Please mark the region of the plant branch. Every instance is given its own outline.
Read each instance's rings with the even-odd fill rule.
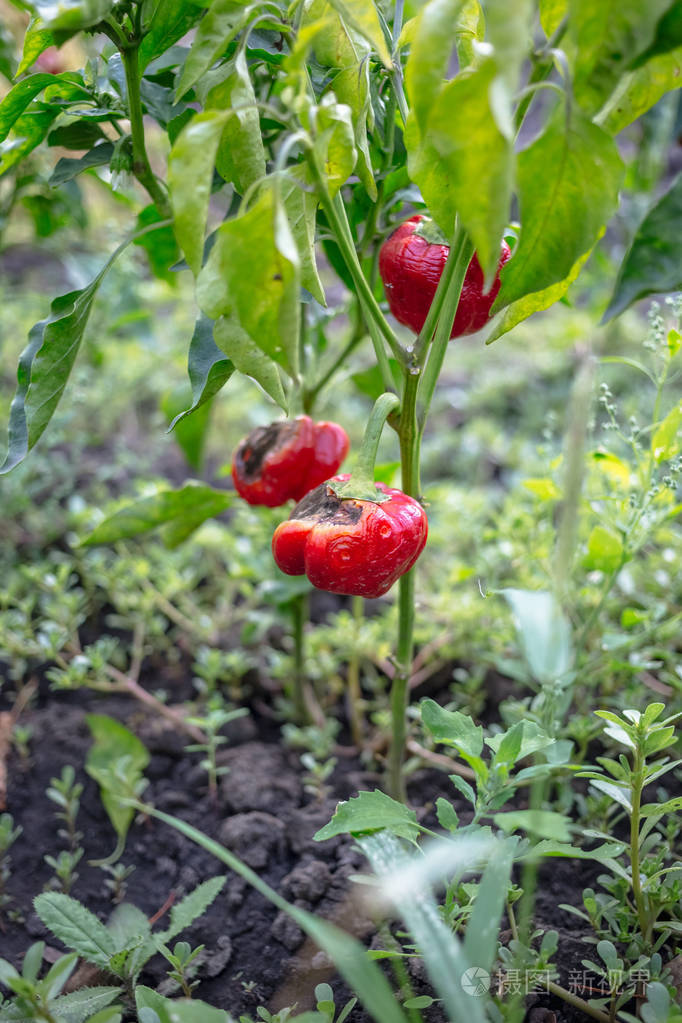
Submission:
[[[121,48],[120,52],[125,72],[132,143],[133,174],[148,192],[162,218],[171,217],[171,211],[167,196],[152,170],[146,149],[140,89],[141,78],[140,74],[138,46]]]

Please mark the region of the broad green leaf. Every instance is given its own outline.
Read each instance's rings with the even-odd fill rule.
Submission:
[[[168,166],[168,184],[176,238],[194,275],[198,275],[202,265],[205,232],[216,156],[225,125],[232,115],[229,110],[207,110],[195,116],[182,130],[170,152]]]
[[[459,818],[454,808],[450,802],[442,797],[439,797],[436,801],[436,811],[439,824],[442,828],[452,832],[456,832],[459,822]]]
[[[180,490],[163,490],[152,496],[141,498],[121,508],[98,525],[82,543],[83,546],[108,543],[136,536],[162,526],[179,526],[186,536],[208,518],[220,514],[228,507],[232,499],[230,493],[216,490],[206,485],[189,481]]]
[[[481,55],[475,44],[483,42],[485,35],[485,17],[479,0],[464,0],[462,8],[454,24],[454,33],[460,72],[476,65]]]
[[[288,408],[287,401],[277,364],[253,342],[233,316],[223,316],[214,324],[213,335],[218,346],[228,357],[235,369],[255,380],[285,413]]]
[[[222,224],[217,230],[215,243],[206,262],[197,279],[197,299],[202,310],[215,321],[221,316],[233,316],[252,342],[291,374],[296,375],[298,359],[300,261],[286,218],[272,188],[264,189],[247,212]]]
[[[5,139],[17,120],[25,111],[34,98],[48,86],[53,86],[58,77],[47,73],[39,73],[30,76],[17,84],[9,91],[0,104],[0,142]]]
[[[205,444],[210,423],[211,406],[205,401],[189,419],[184,415],[187,411],[188,401],[188,389],[186,384],[178,384],[162,396],[160,406],[165,417],[176,424],[173,435],[176,443],[183,453],[189,467],[196,473],[200,471],[203,461]]]
[[[114,940],[111,934],[92,912],[70,896],[55,891],[39,894],[34,900],[34,908],[40,919],[57,938],[89,962],[106,969],[110,958],[116,951]],[[119,989],[113,989],[117,994]]]
[[[228,45],[244,25],[249,16],[258,8],[255,4],[248,6],[241,0],[212,0],[206,13],[199,23],[189,52],[187,56],[175,94],[176,102],[186,93],[225,51]]]
[[[370,43],[386,68],[392,70],[392,60],[389,52],[376,8],[373,0],[329,0],[330,4],[334,7],[344,20]]]
[[[21,161],[44,140],[50,127],[60,111],[57,106],[44,109],[30,110],[21,115],[14,123],[12,130],[12,138],[0,144],[0,176],[4,175]]]
[[[355,138],[350,107],[345,104],[335,102],[333,93],[327,93],[316,109],[316,120],[317,134],[315,142],[315,148],[323,167],[330,196],[334,196],[352,173],[357,160],[357,151],[355,145]]]
[[[414,842],[419,834],[415,812],[376,788],[374,791],[361,791],[357,796],[338,803],[331,821],[313,836],[315,841],[321,841],[343,834],[356,835],[384,830]]]
[[[225,180],[233,183],[239,193],[243,195],[248,187],[265,176],[265,153],[261,134],[259,113],[244,51],[240,49],[233,60],[225,69],[225,78],[207,93],[206,110],[234,111],[225,123],[216,157],[217,169]]]
[[[490,972],[497,951],[498,937],[502,912],[507,898],[516,843],[513,838],[501,844],[487,864],[480,881],[476,895],[472,913],[467,924],[464,945],[464,953],[469,961]]]
[[[629,794],[630,790],[627,791],[619,786],[605,780],[597,779],[591,779],[590,785],[607,795],[613,800],[621,805],[630,815],[632,812],[632,802]]]
[[[502,287],[493,308],[493,314],[513,302],[565,280],[573,272],[576,261],[592,248],[617,205],[623,165],[613,141],[601,129],[576,112],[567,127],[564,116],[555,116],[543,133],[519,155],[518,173],[521,214],[520,239],[512,258],[503,268],[501,273]]]
[[[540,0],[539,7],[539,11],[541,24],[547,38],[551,37],[567,13],[568,7],[568,0]]]
[[[311,185],[309,173],[305,167],[289,168],[281,177],[279,188],[281,198],[290,228],[296,244],[301,266],[301,285],[322,305],[327,305],[322,284],[318,273],[314,248],[318,199]]]
[[[522,830],[528,833],[536,835],[541,838],[561,842],[570,842],[569,818],[557,812],[541,810],[519,810],[494,814],[493,820],[495,824],[506,833],[510,833],[516,830]]]
[[[682,77],[682,46],[670,52],[653,57],[642,66],[622,77],[613,93],[594,120],[610,135],[616,135],[657,103],[662,96],[669,91],[679,88]]]
[[[553,595],[545,591],[529,591],[509,588],[498,591],[506,599],[512,611],[520,642],[529,667],[535,679],[543,684],[558,680],[567,674],[573,662],[571,627]]]
[[[47,29],[72,32],[91,27],[110,15],[114,6],[114,0],[34,0],[31,6],[35,14]]]
[[[14,77],[19,77],[27,71],[44,51],[55,44],[54,34],[49,30],[45,28],[40,18],[33,16],[30,21],[24,37],[22,57]]]
[[[153,202],[140,211],[137,218],[137,227],[141,229],[137,238],[133,240],[134,244],[145,251],[150,268],[155,277],[165,281],[174,287],[178,278],[172,268],[180,258],[180,251],[171,225],[166,222],[162,224],[164,219]],[[157,225],[153,231],[146,232],[142,229]]]
[[[500,129],[491,112],[491,91],[498,69],[494,60],[487,59],[474,71],[462,73],[445,85],[432,105],[425,133],[421,134],[413,114],[408,120],[405,138],[410,176],[419,187],[433,217],[448,238],[452,237],[457,213],[471,238],[484,273],[491,281],[499,259],[501,242],[508,219],[512,185],[513,155],[511,140]]]
[[[434,701],[428,698],[421,701],[420,707],[423,724],[437,741],[454,747],[470,756],[479,757],[483,748],[483,731],[481,726],[476,726],[471,718],[457,711],[447,711]]]
[[[545,478],[532,478],[523,480],[523,487],[539,498],[543,502],[548,502],[560,499],[562,492],[552,478],[547,477]]]
[[[211,400],[230,378],[235,370],[234,364],[224,356],[216,344],[213,335],[213,322],[201,314],[196,322],[188,353],[188,373],[192,391],[192,402],[190,407],[176,415],[170,424],[168,432],[193,412]]]
[[[554,743],[553,739],[545,734],[536,723],[528,720],[520,720],[510,727],[506,733],[496,735],[486,739],[486,744],[492,748],[495,753],[494,764],[506,764],[510,766],[538,751],[545,750]]]
[[[576,280],[585,264],[594,250],[590,249],[576,261],[569,273],[563,280],[540,291],[533,292],[513,302],[505,308],[499,316],[495,317],[490,335],[486,339],[486,344],[491,344],[520,323],[536,312],[544,310],[552,306],[564,296],[572,283]],[[604,234],[603,230],[599,232],[599,238]]]
[[[485,15],[488,39],[495,49],[495,57],[501,77],[508,91],[505,99],[511,111],[511,101],[519,85],[519,79],[522,65],[528,58],[533,45],[533,35],[532,20],[534,12],[533,0],[485,0]],[[498,89],[498,102],[501,94]]]
[[[657,427],[652,437],[651,448],[656,464],[674,458],[679,453],[682,442],[682,402],[673,409]]]
[[[405,70],[405,82],[412,113],[416,120],[420,135],[426,135],[428,118],[432,107],[443,85],[453,49],[452,27],[463,5],[463,0],[431,0],[420,9],[413,23],[410,53]]]
[[[161,1023],[231,1023],[232,1018],[226,1011],[213,1007],[198,999],[171,999],[160,995],[155,991],[142,985],[137,985],[135,989],[136,1006],[140,1023],[145,1023],[148,1018]],[[153,1012],[153,1016],[147,1017],[144,1012]]]
[[[620,268],[610,303],[604,315],[605,322],[627,309],[634,301],[655,293],[675,291],[682,287],[682,180],[682,174],[677,176],[670,188],[645,216],[637,231]]]
[[[598,3],[588,0],[570,0],[569,32],[576,48],[573,88],[577,99],[587,112],[594,114],[614,90],[621,75],[627,70],[630,63],[652,43],[660,17],[670,5],[670,0],[648,0],[645,4],[638,0],[602,0]]]
[[[50,316],[33,327],[29,334],[28,344],[20,356],[17,373],[18,381],[17,390],[10,409],[8,454],[0,469],[0,475],[5,474],[22,461],[43,433],[62,395],[78,352],[95,296],[104,276],[116,258],[130,242],[126,240],[115,252],[92,282],[85,288],[59,297],[53,301]]]
[[[406,1018],[386,978],[376,964],[368,958],[364,946],[338,928],[306,911],[288,903],[257,874],[221,845],[183,821],[150,807],[150,815],[168,824],[217,858],[244,879],[274,905],[292,918],[332,960],[340,973],[377,1023],[408,1023]],[[197,1023],[207,1023],[207,1017],[202,1017]]]
[[[84,987],[80,989],[59,997],[50,1004],[50,1010],[56,1018],[63,1019],[69,1023],[92,1023],[92,1017],[116,999],[122,992],[120,988],[99,986],[97,987]]]
[[[658,22],[654,38],[649,47],[634,60],[632,67],[637,68],[643,65],[653,57],[668,53],[672,50],[682,46],[682,7],[679,2],[673,2]]]
[[[442,1000],[447,1019],[472,1023],[483,1023],[486,1018],[481,1000],[466,990],[462,980],[471,963],[461,943],[444,921],[437,903],[428,886],[390,884],[393,878],[410,860],[393,834],[384,833],[379,835],[362,838],[358,841],[374,871],[385,883],[394,904],[419,950],[436,992]]]
[[[114,144],[106,141],[97,145],[87,153],[79,158],[61,158],[56,165],[48,183],[52,188],[56,188],[71,180],[84,171],[97,166],[108,166],[114,151]]]
[[[140,740],[121,723],[105,715],[87,714],[86,720],[94,740],[86,758],[85,771],[99,784],[100,798],[119,840],[124,840],[134,816],[134,809],[121,803],[120,796],[129,794],[141,778],[149,760],[149,753]]]
[[[227,877],[223,875],[212,878],[200,884],[179,902],[173,905],[171,909],[171,918],[169,927],[163,931],[155,933],[154,937],[165,944],[188,927],[211,906],[224,886]]]
[[[146,27],[146,33],[139,48],[139,61],[142,72],[153,59],[168,50],[196,25],[204,13],[205,4],[192,0],[161,0],[154,8],[151,18]]]
[[[618,569],[622,563],[623,555],[623,546],[621,538],[615,533],[603,526],[598,524],[592,530],[589,536],[586,555],[584,561],[585,568],[592,570],[598,570],[610,574]]]

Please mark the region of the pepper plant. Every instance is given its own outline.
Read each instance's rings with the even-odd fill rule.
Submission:
[[[563,298],[617,210],[624,169],[614,137],[677,85],[682,54],[672,0],[613,7],[576,0],[430,0],[426,3],[347,0],[269,0],[263,5],[234,0],[78,0],[13,0],[31,14],[15,82],[0,104],[0,175],[16,171],[40,145],[67,147],[82,155],[58,160],[51,181],[56,188],[82,174],[96,175],[114,190],[136,180],[137,217],[129,235],[89,285],[55,299],[49,315],[33,328],[18,366],[18,385],[9,420],[9,451],[1,472],[12,470],[38,442],[65,390],[99,286],[112,263],[130,241],[145,248],[153,271],[166,277],[180,250],[195,281],[199,314],[187,357],[194,400],[174,421],[193,415],[239,373],[253,377],[289,419],[309,413],[354,350],[369,340],[376,365],[376,391],[396,396],[388,421],[398,436],[403,494],[421,500],[420,447],[464,287],[476,269],[488,342],[500,337],[521,320]],[[395,224],[426,208],[448,253],[417,336],[396,328],[387,316],[377,275],[380,248]],[[607,313],[614,316],[638,297],[680,285],[679,182],[650,212],[624,263]],[[413,647],[415,569],[410,567],[399,581],[399,624],[392,697],[393,740],[389,760],[389,787],[401,795],[406,703]],[[348,337],[330,350],[324,328],[327,297],[317,265],[321,250],[350,295],[335,311],[349,313]],[[42,51],[82,33],[89,60],[81,71],[32,71]],[[226,505],[221,494],[197,504],[197,494],[185,486],[173,508],[188,506],[176,541]],[[521,220],[510,260],[500,257],[513,209]],[[396,308],[398,279],[383,270],[391,308]],[[167,162],[156,156],[161,135],[169,151]],[[500,263],[498,294],[490,308],[489,299]],[[360,495],[346,490],[341,500],[354,502]]]

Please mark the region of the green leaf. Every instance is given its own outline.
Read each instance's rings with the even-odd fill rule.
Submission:
[[[596,525],[592,530],[589,536],[586,556],[583,563],[588,570],[599,570],[609,575],[621,566],[623,555],[623,545],[620,537],[602,525]]]
[[[420,707],[423,724],[426,728],[437,741],[454,747],[472,757],[479,757],[483,748],[483,730],[481,726],[476,726],[471,718],[457,711],[447,711],[434,701],[428,698],[421,701]]]
[[[56,165],[48,183],[50,187],[56,188],[71,180],[84,171],[97,166],[108,166],[114,151],[114,145],[110,142],[102,142],[79,158],[61,158]]]
[[[301,285],[322,305],[326,305],[324,290],[317,269],[315,251],[316,212],[318,204],[317,195],[311,187],[310,176],[306,168],[289,168],[282,174],[279,186],[281,199],[297,249],[301,265]]]
[[[51,125],[59,113],[58,107],[39,110],[29,110],[17,119],[13,127],[13,138],[0,144],[0,176],[5,174],[19,163],[44,140]]]
[[[405,69],[405,83],[410,102],[410,106],[421,136],[426,136],[428,119],[432,107],[443,85],[453,49],[452,26],[463,5],[463,0],[431,0],[423,6],[414,19],[409,57]]]
[[[100,986],[98,987],[85,987],[55,999],[50,1005],[50,1010],[56,1018],[63,1019],[69,1023],[92,1023],[92,1017],[116,999],[122,992],[120,988]]]
[[[632,804],[629,787],[627,790],[617,785],[602,779],[592,779],[590,783],[592,787],[597,789],[607,795],[614,801],[621,805],[630,814],[632,814]]]
[[[480,263],[488,279],[492,279],[499,259],[501,242],[509,215],[514,157],[510,135],[502,132],[491,112],[490,102],[491,90],[499,69],[493,59],[485,59],[475,70],[461,73],[444,86],[431,106],[426,130],[422,135],[412,114],[408,120],[405,136],[410,176],[419,187],[432,215],[447,238],[452,238],[456,213],[471,237]]]
[[[201,18],[204,12],[204,5],[193,0],[160,0],[155,8],[138,52],[140,67],[142,72],[153,59],[166,51],[190,31]]]
[[[467,924],[464,945],[464,952],[469,962],[490,972],[497,950],[501,916],[506,900],[510,883],[511,870],[517,841],[512,839],[500,845],[487,864],[479,884],[472,913]]]
[[[374,402],[386,389],[381,371],[378,365],[374,365],[367,369],[351,374],[351,379],[360,393],[370,397]],[[396,383],[396,390],[399,390],[399,378],[400,368],[396,359],[389,359],[388,363]]]
[[[189,90],[225,51],[228,45],[244,25],[258,5],[246,6],[243,0],[212,0],[206,13],[199,23],[189,52],[185,61],[175,94],[176,102]]]
[[[226,1011],[211,1006],[197,999],[169,999],[142,985],[137,985],[135,989],[136,1006],[139,1016],[140,1023],[146,1023],[147,1018],[143,1013],[147,1010],[153,1011],[159,1023],[231,1023],[232,1019]]]
[[[120,795],[128,795],[141,778],[149,760],[149,753],[141,741],[118,721],[105,715],[87,714],[86,719],[94,740],[86,758],[85,770],[99,785],[102,802],[114,829],[120,840],[125,838],[134,815],[134,810],[120,801]]]
[[[129,243],[129,239],[119,246],[100,272],[88,286],[53,300],[50,317],[36,324],[30,331],[28,344],[19,358],[17,390],[10,409],[8,454],[0,469],[0,475],[5,474],[22,461],[43,433],[63,393],[81,343],[95,296],[103,278],[117,257]]]
[[[569,818],[557,812],[540,810],[519,810],[500,813],[493,815],[494,823],[506,833],[519,830],[536,835],[542,838],[558,842],[570,842]]]
[[[682,7],[675,1],[662,16],[657,25],[654,39],[647,49],[632,62],[632,68],[639,68],[653,57],[668,53],[672,50],[682,46]]]
[[[220,318],[213,326],[214,337],[219,347],[229,358],[237,370],[255,380],[280,408],[287,412],[288,404],[276,363],[260,350],[249,337],[234,317],[225,316]]]
[[[203,484],[190,481],[178,490],[160,490],[157,494],[139,499],[121,508],[98,525],[88,537],[82,542],[82,546],[109,543],[136,536],[162,526],[177,527],[186,536],[208,518],[219,515],[230,505],[232,498],[231,493],[216,490]]]
[[[419,834],[415,812],[377,789],[373,791],[361,791],[357,796],[345,801],[338,803],[331,821],[313,836],[315,841],[321,841],[343,834],[355,835],[385,830],[414,842]]]
[[[56,892],[49,892],[38,895],[34,900],[34,908],[40,919],[57,938],[89,962],[106,969],[110,958],[116,951],[113,937],[96,916],[76,900],[65,894]],[[118,994],[118,989],[113,990]]]
[[[114,0],[56,0],[34,0],[31,7],[46,29],[73,32],[91,27],[104,19],[112,12],[114,5]]]
[[[198,275],[202,264],[205,232],[216,156],[225,125],[232,115],[229,110],[208,110],[195,116],[182,130],[171,150],[168,167],[168,184],[176,238],[194,275]]]
[[[55,44],[55,39],[53,34],[50,30],[45,28],[40,18],[32,16],[24,36],[22,57],[14,77],[20,77],[32,66],[40,54]]]
[[[544,856],[583,859],[593,859],[599,862],[608,862],[621,856],[625,847],[623,843],[605,843],[590,850],[585,850],[563,843],[547,840],[542,840],[530,849],[524,858],[538,858]]]
[[[238,192],[243,195],[249,186],[265,177],[266,163],[256,99],[247,64],[245,52],[240,47],[233,61],[225,67],[225,78],[207,93],[205,105],[207,110],[232,111],[224,126],[216,156],[217,170],[225,180],[233,183]]]
[[[196,410],[211,400],[230,378],[235,370],[234,364],[224,356],[214,341],[213,332],[213,322],[201,313],[196,322],[188,353],[188,373],[192,391],[192,403],[190,407],[176,415],[170,424],[168,432],[174,429],[176,425]]]
[[[439,824],[444,829],[452,832],[456,832],[459,822],[459,818],[451,803],[442,797],[439,797],[436,801],[436,811]]]
[[[224,886],[226,879],[226,875],[214,877],[200,884],[179,902],[171,907],[171,918],[169,927],[163,931],[155,933],[154,937],[158,941],[166,943],[176,936],[188,927],[211,906]]]
[[[595,113],[610,95],[630,63],[652,43],[660,17],[670,4],[670,0],[649,0],[645,5],[639,0],[603,0],[599,4],[588,0],[570,0],[569,32],[576,47],[573,88],[579,103],[590,113]]]
[[[634,71],[623,76],[614,92],[594,120],[610,135],[615,135],[655,105],[662,96],[669,91],[679,88],[682,74],[682,47],[678,47],[674,51],[656,56]]]
[[[485,15],[488,39],[493,46],[500,75],[506,86],[507,93],[497,89],[497,101],[506,102],[511,117],[511,100],[519,86],[519,79],[522,66],[529,56],[529,51],[532,47],[533,33],[532,19],[534,12],[533,0],[486,0]]]
[[[35,97],[46,88],[61,80],[61,76],[44,73],[39,73],[30,76],[17,84],[7,93],[0,104],[0,142],[5,139],[17,120],[26,110]]]
[[[164,416],[176,424],[174,431],[174,440],[181,449],[190,468],[195,472],[199,472],[202,467],[205,444],[210,422],[211,407],[205,401],[196,413],[187,420],[188,389],[186,384],[179,384],[163,396],[160,403]]]
[[[621,313],[635,301],[655,293],[675,291],[682,287],[682,233],[679,228],[682,221],[682,175],[678,175],[669,189],[645,216],[637,231],[620,268],[611,300],[603,318],[603,323]]]
[[[346,104],[336,103],[333,93],[328,93],[317,107],[316,124],[318,132],[315,141],[315,149],[324,170],[328,190],[331,197],[335,195],[354,170],[357,160],[357,151],[355,147],[355,136],[350,108]]]
[[[564,297],[570,286],[577,278],[594,249],[590,249],[575,262],[568,275],[563,280],[540,291],[533,292],[513,302],[503,310],[501,314],[494,319],[492,330],[486,340],[486,344],[490,344],[501,337],[519,323],[523,321],[536,312],[544,310],[548,308]],[[604,233],[603,229],[599,234],[600,238]]]
[[[200,307],[212,319],[231,315],[249,338],[265,355],[279,363],[293,376],[297,372],[300,319],[299,292],[300,264],[295,244],[280,204],[276,202],[274,189],[264,189],[256,201],[246,213],[221,225],[216,232],[216,241],[197,280],[197,296]],[[238,367],[238,363],[230,352],[230,356]],[[222,347],[220,339],[216,336],[217,343]]]
[[[577,260],[592,248],[617,205],[623,165],[613,141],[594,124],[576,112],[567,130],[564,116],[556,116],[541,135],[519,155],[518,174],[522,225],[518,244],[512,258],[501,271],[502,287],[493,308],[493,313],[533,292],[541,291],[570,277]]]
[[[484,1023],[485,1015],[481,1002],[465,990],[461,980],[471,964],[462,945],[444,921],[434,897],[428,886],[422,883],[419,887],[415,885],[390,885],[390,896],[423,957],[425,965],[436,992],[442,1000],[447,1019],[475,1023]],[[360,839],[359,843],[375,872],[388,886],[395,873],[411,862],[396,839],[392,834],[383,834]]]
[[[551,37],[567,13],[568,5],[568,0],[540,0],[539,7],[540,21],[544,32],[548,39]]]
[[[149,813],[154,817],[163,821],[210,853],[233,870],[279,909],[288,914],[334,962],[339,972],[359,998],[376,1023],[408,1023],[382,971],[368,958],[364,946],[336,927],[306,911],[288,903],[263,881],[261,877],[243,863],[232,853],[204,834],[183,821],[149,807]],[[211,1023],[207,1017],[202,1017],[195,1023]]]
[[[376,8],[373,0],[329,0],[330,3],[346,22],[370,43],[380,58],[386,69],[392,70],[392,60],[389,52]]]
[[[573,662],[571,628],[552,593],[544,591],[529,591],[509,588],[499,591],[505,598],[510,606],[526,660],[535,679],[543,684],[558,680],[567,674]]]
[[[78,954],[74,953],[63,955],[52,965],[43,979],[42,985],[46,993],[47,1000],[51,1000],[59,994],[76,967],[78,959]]]
[[[161,225],[163,218],[153,202],[141,210],[137,218],[137,227],[141,229],[139,235],[132,243],[145,251],[150,268],[156,277],[172,285],[176,284],[176,274],[170,269],[181,257],[172,227],[166,223],[149,232],[142,229],[154,225]]]
[[[493,761],[495,765],[505,764],[511,767],[519,761],[535,753],[546,749],[554,744],[555,740],[545,734],[535,722],[528,720],[520,720],[509,728],[506,733],[488,738],[486,742],[493,750],[495,754]]]

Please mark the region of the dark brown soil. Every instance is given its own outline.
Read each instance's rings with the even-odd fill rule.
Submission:
[[[210,801],[198,756],[183,752],[184,739],[137,710],[130,701],[59,693],[26,718],[34,730],[29,765],[13,755],[9,763],[8,810],[24,831],[12,848],[12,874],[7,888],[21,919],[7,922],[0,936],[0,954],[17,965],[30,943],[43,938],[49,947],[60,947],[32,910],[32,899],[41,892],[53,873],[42,857],[62,848],[53,806],[44,791],[66,763],[73,765],[84,788],[78,822],[85,852],[72,893],[105,921],[113,908],[103,871],[86,862],[108,856],[116,843],[95,784],[81,769],[91,741],[85,712],[110,713],[136,731],[151,753],[145,797],[158,808],[183,818],[229,847],[295,904],[349,927],[368,944],[375,938],[373,925],[349,898],[349,876],[365,868],[364,860],[350,840],[338,838],[320,844],[311,836],[330,819],[337,801],[378,784],[378,777],[363,770],[357,759],[341,758],[330,783],[333,793],[319,800],[304,792],[298,756],[282,747],[277,726],[268,720],[251,717],[234,722],[220,761],[230,770],[223,778],[217,803]],[[180,938],[206,947],[197,996],[238,1016],[264,1003],[272,1010],[297,1002],[300,1010],[310,1007],[314,984],[328,980],[338,992],[337,1007],[349,996],[323,953],[304,940],[298,927],[232,874],[215,904]],[[122,862],[134,867],[125,896],[151,918],[173,897],[179,898],[206,878],[225,872],[220,863],[166,825],[149,818],[133,823]],[[588,865],[554,860],[543,878],[537,913],[539,924],[560,930],[560,966],[566,976],[591,949],[580,940],[580,920],[556,908],[560,902],[579,902],[580,892],[596,872]],[[433,803],[440,794],[452,800],[453,788],[445,774],[429,770],[413,775],[409,793],[420,816],[433,823]],[[529,1007],[550,1006],[563,1023],[577,1023],[583,1017],[546,995],[529,997]],[[159,955],[150,962],[141,980],[154,987],[165,981],[165,963]],[[416,959],[411,970],[417,994],[428,990],[421,963]],[[423,1012],[425,1023],[442,1023],[442,1012],[436,1006]],[[356,1006],[350,1023],[364,1023],[365,1013]],[[456,805],[465,821],[467,807]]]

